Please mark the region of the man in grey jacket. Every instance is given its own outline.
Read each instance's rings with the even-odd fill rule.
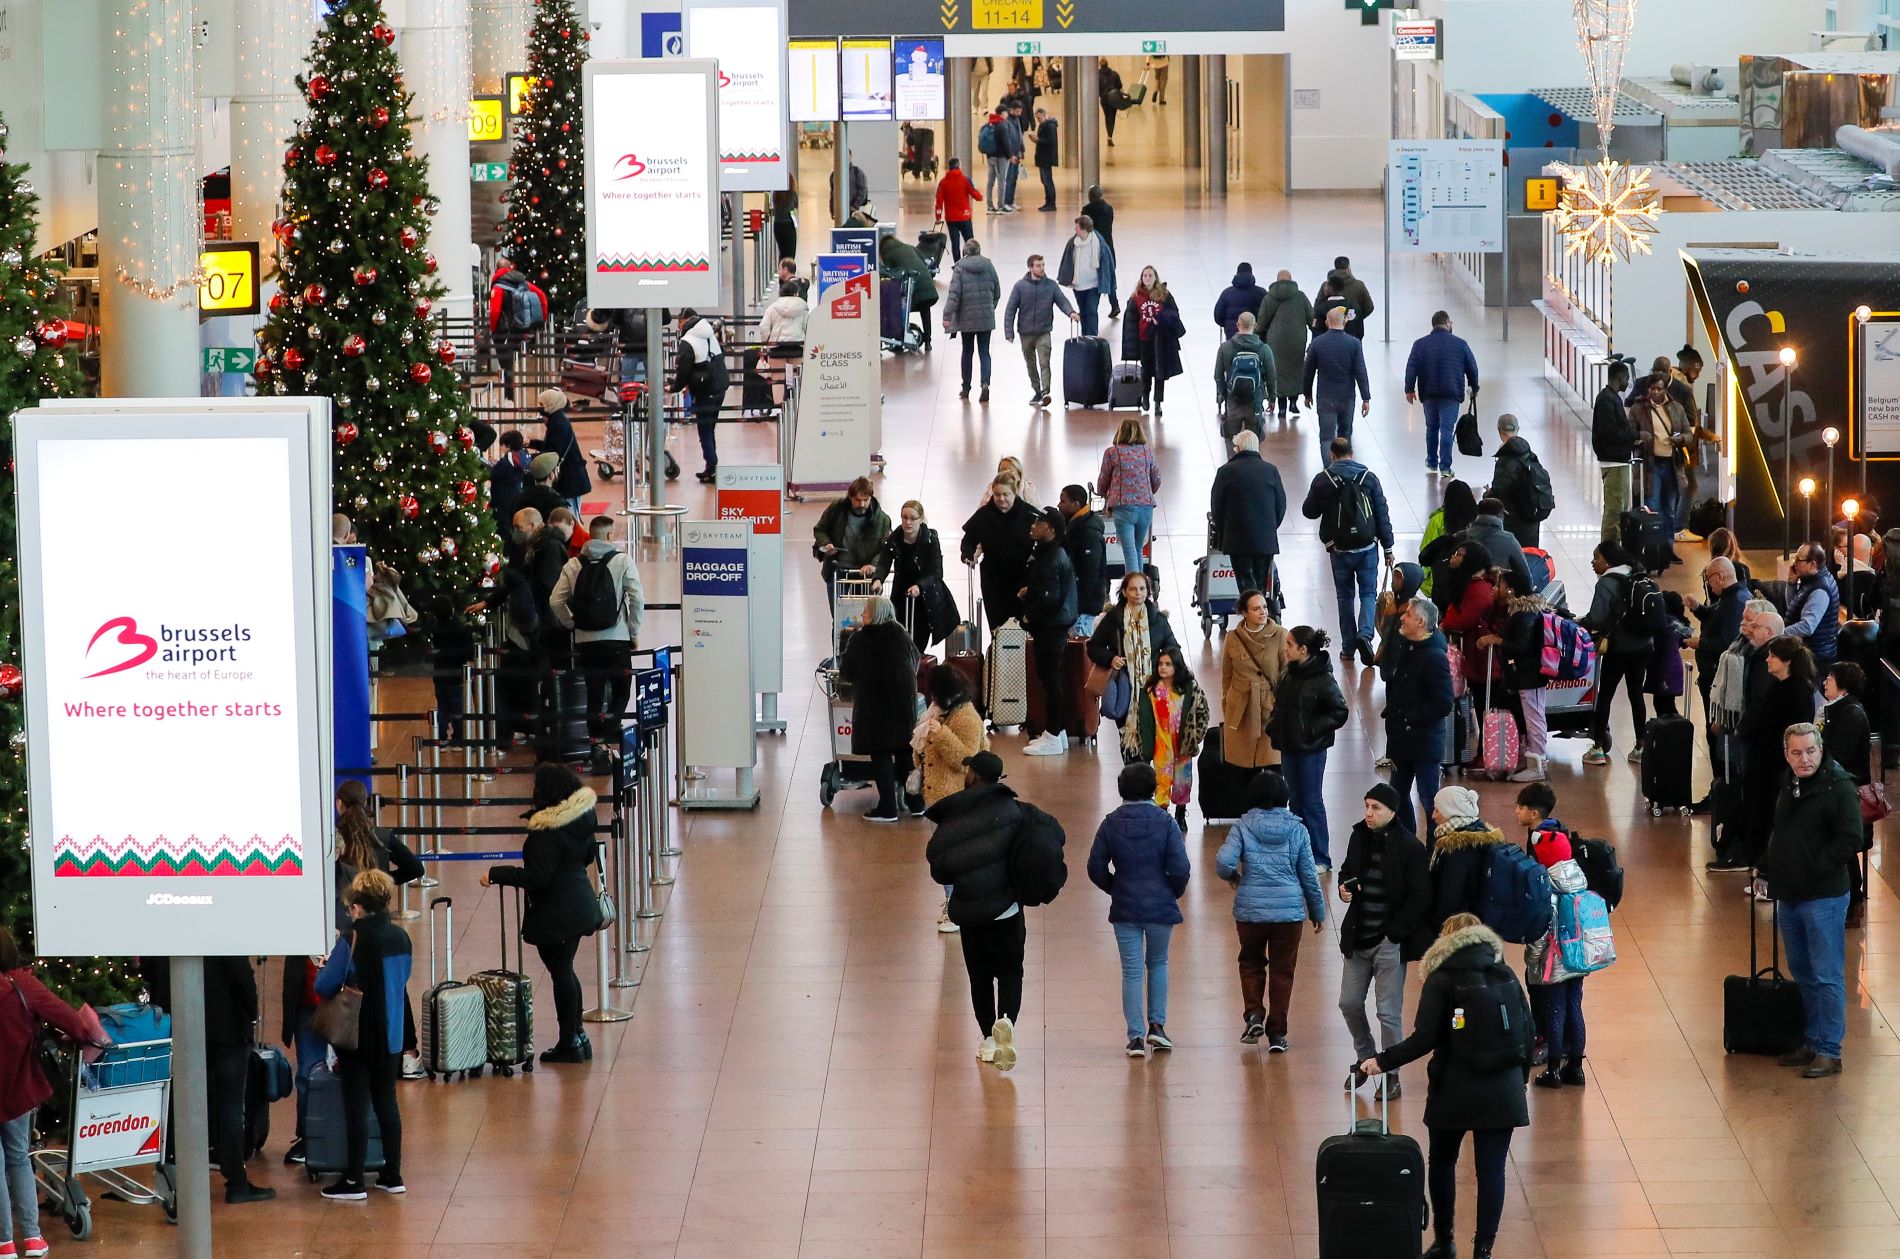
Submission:
[[[630,556],[613,544],[614,517],[602,515],[589,521],[589,538],[578,556],[567,560],[549,600],[550,611],[560,624],[574,631],[574,659],[585,680],[589,734],[595,762],[605,762],[608,748],[618,743],[621,723],[631,692],[632,660],[644,611],[644,600],[638,572]]]
[[[1005,308],[1003,324],[1005,339],[1014,342],[1019,331],[1022,335],[1022,352],[1032,388],[1032,406],[1047,406],[1051,399],[1051,354],[1054,311],[1058,306],[1074,323],[1078,318],[1077,312],[1056,281],[1047,276],[1043,255],[1033,254],[1028,257],[1028,271],[1013,287]]]
[[[1351,437],[1355,392],[1360,402],[1360,416],[1370,414],[1369,377],[1361,342],[1346,332],[1346,310],[1336,308],[1327,314],[1327,330],[1307,346],[1302,391],[1308,406],[1315,406],[1317,380],[1317,412],[1320,420],[1319,435],[1322,464],[1330,460],[1330,445],[1335,436]]]

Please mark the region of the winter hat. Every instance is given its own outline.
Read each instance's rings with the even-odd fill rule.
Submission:
[[[981,781],[994,784],[1006,777],[1003,760],[995,752],[984,751],[965,758],[963,764],[972,770]]]
[[[537,404],[541,413],[546,414],[565,409],[568,404],[567,395],[561,390],[557,388],[548,388],[540,390],[537,396]]]
[[[1398,817],[1403,817],[1406,807],[1404,797],[1387,782],[1378,782],[1365,792],[1365,799],[1378,802]]]
[[[1399,562],[1394,567],[1392,590],[1395,598],[1402,602],[1407,601],[1416,595],[1422,586],[1425,576],[1422,566],[1411,562]]]
[[[1038,522],[1049,525],[1054,532],[1057,539],[1061,539],[1065,534],[1067,525],[1066,519],[1058,508],[1051,506],[1043,509],[1038,516]]]
[[[1530,853],[1539,864],[1547,869],[1559,862],[1573,859],[1574,851],[1569,837],[1562,831],[1553,827],[1548,829],[1540,828],[1530,832]]]
[[[1466,787],[1453,785],[1441,788],[1433,798],[1434,809],[1445,817],[1452,826],[1478,820],[1480,809],[1479,799],[1475,791]]]
[[[545,452],[538,455],[530,462],[528,471],[531,478],[537,481],[548,480],[554,476],[560,465],[560,456],[553,452]]]

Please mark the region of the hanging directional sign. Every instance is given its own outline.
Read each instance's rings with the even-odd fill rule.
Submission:
[[[1255,32],[1284,31],[1286,0],[1228,0],[1220,4],[1172,6],[1161,25],[1153,0],[795,0],[790,7],[790,35],[794,38],[912,36],[924,31],[942,31],[962,36],[1012,32],[1011,42],[996,50],[1007,55],[1023,35],[1044,35],[1129,34],[1165,46],[1177,33],[1228,32],[1241,39]]]

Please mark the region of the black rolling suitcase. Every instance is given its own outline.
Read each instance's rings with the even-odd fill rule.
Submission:
[[[1724,1016],[1723,1045],[1726,1052],[1777,1056],[1800,1048],[1804,1035],[1804,1006],[1798,985],[1779,970],[1777,909],[1771,912],[1771,965],[1760,969],[1758,954],[1758,912],[1751,896],[1750,903],[1750,973],[1725,977],[1723,991]]]
[[[1619,516],[1620,539],[1625,550],[1637,558],[1652,576],[1662,574],[1669,565],[1676,561],[1673,532],[1669,522],[1642,504],[1644,461],[1637,460],[1632,470],[1632,483],[1635,505]]]
[[[1196,795],[1203,817],[1210,822],[1224,822],[1238,819],[1247,811],[1247,789],[1258,769],[1230,765],[1224,758],[1222,751],[1223,727],[1213,724],[1206,734],[1196,767]]]
[[[1065,405],[1088,407],[1104,407],[1109,401],[1109,385],[1112,359],[1107,339],[1099,337],[1071,337],[1063,343],[1062,383]]]
[[[1473,696],[1468,693],[1455,697],[1452,709],[1445,719],[1445,738],[1441,761],[1441,769],[1462,773],[1465,766],[1481,760],[1482,749]]]
[[[1689,718],[1658,716],[1651,719],[1640,737],[1643,751],[1641,789],[1654,817],[1669,809],[1687,810],[1693,804],[1692,779],[1695,724]],[[1685,670],[1685,700],[1694,693],[1693,671]]]
[[[1381,1118],[1358,1120],[1355,1091],[1346,1093],[1353,1124],[1347,1133],[1326,1138],[1319,1146],[1315,1165],[1320,1259],[1418,1259],[1427,1214],[1424,1158],[1416,1139],[1389,1131],[1389,1102],[1382,1083],[1377,1085],[1381,1100]]]
[[[948,246],[948,235],[945,231],[927,230],[919,233],[917,240],[917,250],[933,274],[938,271]]]
[[[591,751],[586,716],[585,682],[576,670],[569,669],[545,678],[540,689],[540,704],[531,741],[539,761],[588,761]]]

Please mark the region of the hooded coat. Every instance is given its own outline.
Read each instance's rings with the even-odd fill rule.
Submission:
[[[1100,614],[1108,602],[1109,584],[1105,538],[1106,530],[1102,515],[1086,507],[1067,519],[1062,545],[1069,556],[1076,581],[1079,615],[1095,616]]]
[[[1220,326],[1224,337],[1232,338],[1236,333],[1236,322],[1239,314],[1257,311],[1265,296],[1256,280],[1251,268],[1243,267],[1237,271],[1230,284],[1218,297],[1213,310],[1214,321]]]
[[[1177,925],[1184,920],[1178,902],[1189,884],[1191,868],[1181,831],[1165,811],[1148,801],[1125,802],[1105,817],[1099,827],[1087,862],[1090,880],[1110,897],[1109,922]]]
[[[1494,473],[1489,495],[1499,499],[1505,506],[1503,524],[1517,539],[1522,546],[1537,546],[1540,536],[1540,522],[1531,518],[1534,484],[1533,467],[1540,463],[1527,441],[1520,435],[1514,435],[1499,447],[1495,456]]]
[[[1482,903],[1486,879],[1493,848],[1513,846],[1501,831],[1477,819],[1456,827],[1441,827],[1430,850],[1430,867],[1433,889],[1431,925],[1434,930],[1453,915],[1460,913],[1478,913]]]
[[[1850,868],[1864,841],[1857,794],[1852,778],[1832,759],[1824,759],[1814,775],[1801,781],[1786,773],[1774,809],[1773,831],[1758,864],[1771,896],[1778,901],[1797,901],[1844,896],[1850,891]]]
[[[948,909],[950,920],[961,927],[990,923],[1016,903],[1008,867],[1009,850],[1023,822],[1023,811],[1013,790],[1001,784],[979,783],[938,801],[924,813],[937,827],[925,849],[932,881],[951,887]]]
[[[854,534],[848,531],[851,507],[848,495],[832,500],[813,527],[814,549],[829,545],[839,548],[832,558],[839,568],[854,570],[870,565],[876,568],[876,575],[880,580],[888,571],[891,561],[888,544],[893,524],[873,494],[866,510],[863,528]]]
[[[1318,923],[1325,921],[1325,900],[1319,884],[1309,833],[1300,819],[1284,806],[1271,809],[1249,809],[1230,829],[1216,856],[1216,869],[1221,878],[1231,881],[1238,876],[1233,913],[1235,921],[1255,923],[1299,922],[1303,920]]]
[[[1396,761],[1441,761],[1444,753],[1445,720],[1454,703],[1446,640],[1442,633],[1434,632],[1429,638],[1416,642],[1396,633],[1388,637],[1381,653],[1381,670],[1386,680],[1386,703],[1382,712],[1386,733],[1386,755]]]
[[[1453,1034],[1459,987],[1516,978],[1504,961],[1504,944],[1494,932],[1480,924],[1439,938],[1427,951],[1420,966],[1423,979],[1412,1035],[1376,1056],[1379,1066],[1388,1073],[1431,1053],[1424,1124],[1428,1129],[1471,1130],[1510,1129],[1529,1125],[1526,1087],[1531,1069],[1528,1037],[1524,1063],[1482,1073],[1466,1065],[1455,1052],[1439,1053]]]
[[[584,786],[559,803],[537,810],[529,819],[521,866],[492,866],[488,873],[491,884],[522,888],[527,896],[521,924],[522,940],[531,945],[553,944],[593,933],[601,927],[599,901],[588,869],[597,858],[596,792]]]
[[[1375,308],[1367,286],[1353,274],[1349,268],[1339,268],[1330,272],[1316,299],[1316,313],[1323,318],[1330,298],[1337,304],[1341,302],[1355,313],[1357,317],[1348,319],[1346,329],[1350,335],[1360,339],[1364,338],[1367,323]]]
[[[1222,707],[1223,713],[1222,754],[1228,764],[1243,768],[1280,765],[1281,755],[1268,734],[1274,711],[1276,689],[1286,671],[1284,627],[1270,620],[1256,635],[1243,621],[1227,634],[1222,651]]]
[[[1331,655],[1323,649],[1310,653],[1306,659],[1289,664],[1277,688],[1268,730],[1273,744],[1282,753],[1320,752],[1333,746],[1336,732],[1344,726],[1348,715],[1347,706],[1333,673]]]
[[[1310,300],[1293,280],[1277,280],[1268,286],[1257,313],[1257,330],[1273,351],[1276,367],[1276,396],[1283,399],[1298,397],[1301,387],[1301,378],[1308,335],[1314,320],[1314,310]]]
[[[852,752],[857,755],[889,755],[901,752],[909,743],[916,716],[918,655],[915,644],[902,626],[893,620],[866,625],[853,634],[840,659],[840,672],[852,689]]]
[[[910,308],[912,312],[924,311],[936,304],[939,298],[935,277],[915,247],[892,236],[885,236],[879,243],[880,274],[891,278],[908,277],[911,283]]]
[[[942,318],[949,331],[956,333],[989,332],[995,329],[997,321],[996,311],[1001,298],[1000,278],[992,262],[985,255],[966,251],[954,265]]]

